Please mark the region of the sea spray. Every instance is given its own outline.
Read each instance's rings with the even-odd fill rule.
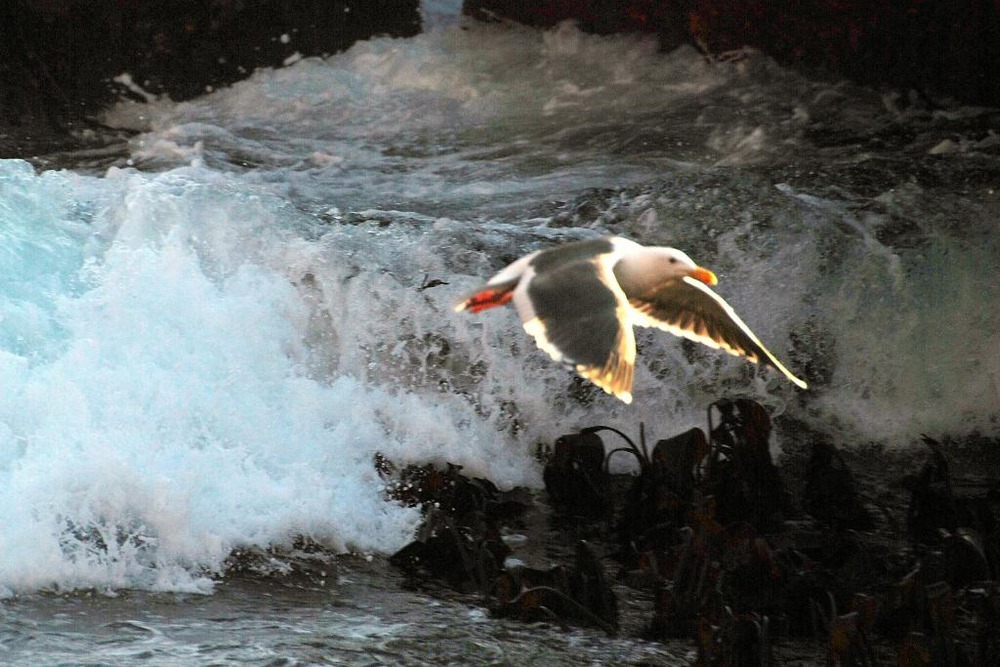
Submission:
[[[205,590],[233,547],[283,544],[302,534],[339,549],[390,551],[408,539],[417,519],[415,511],[385,502],[372,460],[377,451],[399,460],[455,460],[508,485],[533,481],[536,475],[509,438],[481,424],[466,401],[420,399],[396,383],[375,384],[348,373],[310,377],[310,350],[302,343],[313,315],[288,269],[303,241],[276,220],[296,217],[283,200],[232,186],[217,175],[189,168],[158,175],[114,172],[103,179],[81,179],[71,174],[36,176],[21,163],[4,162],[4,201],[59,179],[74,184],[73,197],[97,211],[67,238],[57,205],[47,217],[31,206],[6,211],[6,227],[30,226],[36,243],[27,264],[46,268],[49,287],[27,295],[50,324],[32,329],[34,350],[51,349],[45,356],[20,354],[16,344],[3,351],[0,516],[5,527],[0,581],[9,589],[99,587]],[[22,294],[7,294],[15,304],[27,301]]]

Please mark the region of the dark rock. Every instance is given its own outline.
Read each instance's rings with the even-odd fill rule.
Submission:
[[[610,509],[609,486],[609,476],[605,466],[605,452],[604,445],[594,428],[563,436],[556,440],[553,451],[545,465],[543,476],[546,488],[553,506],[570,513],[582,516],[602,515]]]
[[[866,530],[872,528],[874,521],[859,497],[856,484],[849,468],[844,460],[833,446],[822,442],[815,442],[806,472],[803,502],[805,510],[818,521],[837,530],[851,529]]]
[[[717,519],[721,524],[747,521],[763,532],[774,531],[787,513],[790,499],[768,449],[772,423],[766,411],[760,404],[747,399],[719,400],[713,404],[721,416],[720,424],[710,430],[712,448],[707,463],[704,490],[715,497]]]
[[[338,570],[335,552],[307,538],[299,536],[290,549],[274,546],[265,548],[255,547],[241,547],[234,550],[225,559],[223,567],[227,580],[240,579],[266,580],[283,586],[308,589],[326,588],[336,583]]]
[[[980,536],[973,529],[961,528],[953,534],[949,534],[942,540],[941,561],[944,579],[951,585],[959,588],[990,578],[990,570]]]
[[[825,609],[830,603],[832,591],[836,584],[835,575],[828,569],[820,565],[801,552],[791,547],[787,547],[775,552],[774,560],[781,574],[778,593],[774,606],[768,610],[774,620],[779,621],[784,633],[790,636],[805,637],[816,637],[821,635],[826,628],[821,610]]]
[[[611,588],[603,566],[592,546],[585,541],[579,541],[576,546],[574,567],[569,574],[569,588],[572,597],[608,626],[618,628],[618,611],[617,598]]]
[[[907,517],[907,526],[911,539],[915,544],[934,545],[940,548],[939,556],[932,560],[939,568],[941,577],[957,586],[992,577],[996,578],[1000,572],[1000,484],[995,480],[957,482],[953,480],[941,443],[925,436],[923,441],[932,451],[918,474],[906,478],[902,481],[911,494]]]
[[[530,502],[530,495],[526,489],[519,487],[506,491],[500,491],[491,481],[481,478],[471,478],[461,473],[462,467],[448,463],[443,470],[431,464],[421,466],[409,465],[400,470],[390,461],[378,452],[374,458],[374,466],[387,485],[387,495],[395,500],[411,506],[419,505],[426,511],[433,509],[441,510],[459,519],[470,513],[479,513],[491,519],[498,520],[514,517],[523,513]]]
[[[429,512],[418,532],[417,538],[390,557],[389,562],[404,572],[414,581],[427,577],[443,579],[448,585],[458,590],[483,591],[500,571],[510,550],[502,540],[496,524],[479,513],[466,514],[461,521],[452,518],[445,511],[434,510]]]
[[[679,3],[664,2],[656,0],[464,0],[463,13],[484,20],[506,19],[520,23],[548,28],[566,20],[575,20],[583,30],[599,34],[640,31],[657,32],[668,14],[675,14],[680,10]]]
[[[947,665],[951,666],[959,664],[957,654],[958,649],[955,639],[957,633],[956,620],[956,598],[953,590],[946,582],[939,582],[925,587],[926,603],[926,609],[932,641],[932,663],[936,665]],[[964,659],[961,664],[969,664]]]
[[[695,664],[716,667],[768,666],[774,664],[769,634],[770,619],[755,613],[749,614],[734,613],[729,607],[722,604],[720,600],[716,600],[710,605],[711,611],[700,619],[696,638],[698,657]]]
[[[694,428],[675,437],[658,441],[648,464],[643,466],[640,474],[633,482],[626,496],[617,527],[622,561],[631,565],[645,553],[647,561],[654,557],[647,555],[661,551],[677,543],[677,529],[684,525],[691,507],[695,486],[695,468],[708,453],[709,448],[706,436],[701,429]]]
[[[749,46],[760,49],[785,64],[816,68],[870,84],[885,84],[954,97],[972,104],[1000,105],[1000,79],[994,72],[1000,58],[1000,5],[991,0],[958,0],[949,3],[902,0],[881,3],[810,0],[793,3],[769,3],[756,0],[476,0],[464,0],[464,13],[483,19],[499,18],[547,28],[563,20],[574,19],[584,31],[603,33],[627,31],[657,32],[663,49],[672,49],[684,42],[695,43],[708,54],[717,54]]]
[[[979,605],[979,615],[980,625],[977,635],[977,665],[1000,664],[1000,585],[995,582],[984,593]]]
[[[828,635],[828,656],[827,665],[840,665],[844,667],[860,667],[874,665],[875,661],[872,649],[862,629],[859,612],[852,612],[833,618]]]
[[[918,476],[905,479],[904,484],[911,493],[911,499],[907,519],[907,525],[911,538],[916,542],[933,543],[940,539],[941,531],[954,532],[958,524],[958,515],[948,463],[938,443],[932,439],[924,437],[924,442],[931,450],[931,455],[922,468]]]
[[[523,513],[527,508],[526,490],[520,489],[502,492],[489,480],[461,475],[461,466],[448,463],[443,470],[429,464],[422,466],[410,465],[399,470],[395,464],[380,454],[375,454],[374,467],[387,484],[386,495],[396,501],[423,509],[425,517],[414,540],[390,557],[389,562],[403,571],[415,582],[428,578],[441,579],[454,589],[485,592],[500,571],[511,550],[503,541],[499,523]]]
[[[420,30],[419,0],[7,0],[0,4],[0,44],[4,46],[0,64],[0,125],[57,129],[67,122],[90,114],[122,95],[136,94],[112,80],[124,73],[150,94],[167,94],[175,100],[187,99],[246,77],[258,66],[279,67],[291,55],[315,56],[337,52],[373,35],[412,36]]]
[[[899,664],[908,667],[931,667],[932,663],[932,657],[927,637],[921,633],[915,632],[911,632],[900,647],[898,660]]]
[[[495,599],[490,611],[496,616],[529,621],[556,621],[562,624],[569,622],[600,627],[610,634],[614,634],[618,627],[618,611],[617,598],[611,589],[602,565],[592,547],[584,540],[576,545],[574,565],[568,568],[559,565],[547,570],[518,566],[510,567],[496,579],[492,591]]]

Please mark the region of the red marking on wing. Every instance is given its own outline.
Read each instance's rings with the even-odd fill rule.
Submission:
[[[483,310],[503,305],[509,302],[513,296],[513,289],[508,288],[502,289],[487,288],[469,297],[465,302],[465,307],[473,313],[477,313]]]

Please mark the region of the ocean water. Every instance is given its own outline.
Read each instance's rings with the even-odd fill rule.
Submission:
[[[749,396],[767,405],[776,419],[776,448],[802,423],[846,447],[875,442],[903,449],[929,436],[1000,435],[1000,115],[994,110],[939,104],[794,72],[751,50],[711,63],[690,47],[662,54],[648,36],[586,36],[568,24],[548,33],[502,24],[471,24],[457,18],[457,3],[427,3],[428,30],[411,40],[375,39],[325,59],[306,58],[191,101],[121,102],[102,120],[137,133],[111,157],[80,156],[72,168],[42,171],[21,160],[0,160],[0,607],[16,627],[60,606],[111,605],[114,623],[155,644],[173,621],[129,617],[120,596],[182,607],[238,594],[219,583],[233,549],[291,548],[303,536],[335,552],[379,559],[410,541],[419,513],[386,500],[373,460],[377,451],[400,463],[452,462],[503,487],[541,485],[535,447],[582,426],[605,424],[662,438],[704,423],[707,406],[719,396]],[[721,278],[717,289],[787,366],[811,383],[805,393],[771,373],[658,332],[640,331],[634,404],[626,406],[581,382],[536,350],[510,310],[455,315],[453,301],[523,253],[555,243],[611,233],[682,249]],[[123,658],[90,627],[81,631],[105,664],[142,658],[183,665],[187,650],[156,644]],[[0,642],[15,662],[66,664],[63,630],[45,623],[53,646],[35,656],[12,630]],[[291,649],[258,655],[234,653],[220,661],[320,660]],[[378,636],[395,633],[388,611],[374,622]],[[359,663],[393,662],[387,655],[367,655]],[[485,632],[518,632],[481,620]]]

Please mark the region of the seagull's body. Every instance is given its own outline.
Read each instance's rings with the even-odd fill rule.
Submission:
[[[513,301],[525,329],[553,359],[570,364],[577,373],[626,403],[630,402],[636,348],[633,326],[654,327],[777,369],[798,386],[805,389],[807,384],[795,376],[772,355],[726,302],[708,287],[717,283],[715,274],[692,261],[686,254],[673,248],[644,246],[620,237],[578,241],[535,252],[516,260],[455,306],[455,310],[477,312]]]

